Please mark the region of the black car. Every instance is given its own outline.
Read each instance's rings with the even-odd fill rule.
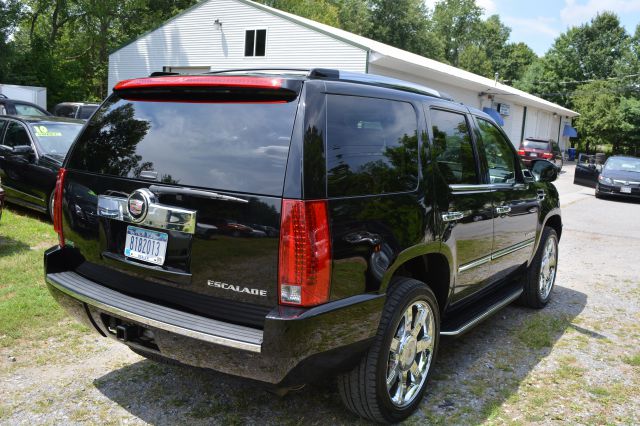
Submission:
[[[597,176],[597,183],[594,195],[598,198],[609,196],[635,197],[640,197],[640,158],[625,156],[613,156],[606,161],[601,171]],[[578,168],[575,172],[578,173]]]
[[[4,204],[4,191],[1,186],[1,180],[0,183],[0,218],[1,220]]]
[[[6,96],[0,95],[0,115],[13,115],[36,116],[51,116],[52,114],[35,104],[29,102],[7,98]]]
[[[44,254],[46,281],[53,296],[75,316],[104,336],[117,339],[145,357],[207,368],[262,381],[284,391],[335,374],[345,406],[362,417],[381,422],[398,422],[414,412],[424,394],[442,336],[460,335],[497,310],[515,301],[540,309],[549,301],[556,274],[558,243],[562,230],[558,194],[552,183],[559,171],[550,161],[538,160],[528,172],[504,132],[487,114],[452,101],[433,90],[385,77],[314,69],[307,74],[279,73],[226,73],[192,76],[161,76],[120,82],[79,136],[58,176],[54,222],[60,242]],[[77,226],[75,205],[92,204],[98,218],[91,227]],[[274,230],[254,239],[249,226]]]
[[[57,173],[63,162],[70,146],[82,127],[83,121],[46,116],[0,116],[0,178],[1,184],[5,191],[6,200],[30,208],[53,215],[53,193]]]
[[[85,120],[89,119],[92,114],[98,109],[99,105],[95,103],[79,102],[63,102],[55,106],[53,110],[53,115],[63,117],[72,118],[76,118]]]

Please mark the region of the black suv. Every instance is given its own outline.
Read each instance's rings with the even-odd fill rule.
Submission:
[[[488,115],[442,97],[435,91],[390,78],[313,69],[310,73],[225,73],[191,76],[160,76],[120,82],[78,137],[58,177],[54,221],[60,243],[45,253],[46,280],[53,295],[67,310],[102,335],[120,340],[142,356],[212,369],[269,383],[284,391],[335,373],[344,403],[352,412],[374,421],[395,422],[409,416],[422,400],[442,335],[459,335],[513,300],[538,309],[548,303],[555,278],[561,225],[558,194],[551,182],[557,177],[557,168],[543,159],[527,172],[505,134]],[[79,205],[98,219],[80,227]],[[255,228],[274,230],[254,237]]]

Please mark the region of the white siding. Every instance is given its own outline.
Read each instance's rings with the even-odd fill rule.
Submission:
[[[208,66],[212,69],[253,68],[310,68],[315,67],[338,68],[349,71],[366,72],[367,54],[365,50],[257,8],[235,0],[210,0],[203,3],[109,56],[109,88],[113,87],[118,81],[129,78],[146,76],[155,71],[162,71],[165,66],[183,67],[192,66]],[[267,49],[265,57],[244,57],[244,47],[245,29],[267,28]],[[222,24],[222,31],[215,30],[213,24],[217,18]]]
[[[433,80],[425,75],[417,76],[411,73],[406,73],[399,70],[380,66],[375,64],[370,64],[369,71],[371,73],[400,79],[413,82],[445,93],[457,101],[462,102],[467,105],[479,108],[480,104],[478,93],[474,91],[451,85]]]
[[[519,148],[521,142],[523,118],[524,111],[524,107],[516,104],[511,104],[511,112],[509,117],[505,117],[505,123],[509,122],[509,131],[505,127],[505,131],[509,137],[513,145],[517,148]]]

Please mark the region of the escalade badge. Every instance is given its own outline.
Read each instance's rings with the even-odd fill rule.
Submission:
[[[147,214],[149,206],[151,203],[154,196],[148,189],[139,189],[130,194],[127,202],[128,210],[129,214],[134,222],[142,222],[145,218]]]
[[[253,288],[243,287],[239,286],[216,281],[208,280],[207,283],[208,286],[225,290],[229,290],[240,293],[245,293],[257,296],[266,297],[267,295],[267,291]]]

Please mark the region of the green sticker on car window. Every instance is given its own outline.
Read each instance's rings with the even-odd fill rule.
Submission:
[[[36,133],[36,136],[41,137],[58,137],[62,136],[62,132],[49,131],[46,126],[45,126],[39,125],[41,126],[35,126],[33,127]]]

